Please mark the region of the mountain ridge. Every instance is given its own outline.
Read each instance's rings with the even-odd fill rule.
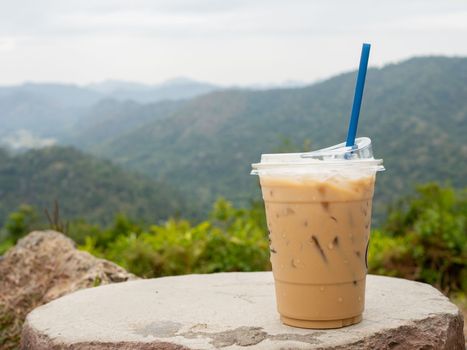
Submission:
[[[279,147],[281,138],[292,140],[296,146],[311,141],[314,150],[344,141],[352,102],[356,71],[338,75],[323,82],[302,88],[251,91],[242,89],[216,91],[190,100],[168,118],[146,124],[115,139],[91,147],[91,151],[159,179],[169,180],[185,191],[195,193],[192,197],[209,204],[219,194],[243,205],[251,198],[259,198],[256,181],[248,176],[250,164],[258,160],[261,153],[272,153]],[[466,126],[467,110],[467,58],[421,57],[383,67],[369,69],[358,135],[370,136],[373,140],[375,156],[384,158],[387,171],[378,177],[377,198],[378,211],[395,199],[395,193],[407,193],[416,182],[435,180],[444,181],[449,179],[457,186],[466,185],[462,172],[453,172],[458,161],[467,162],[467,155],[462,136],[467,134]],[[402,159],[400,155],[407,155],[410,159]]]
[[[52,120],[69,120],[67,133],[62,133],[59,139],[62,143],[72,144],[98,156],[107,158],[127,168],[176,187],[192,202],[208,209],[218,196],[224,196],[240,205],[245,205],[251,200],[260,198],[257,180],[249,175],[251,163],[258,161],[261,153],[269,153],[317,149],[344,141],[352,102],[356,71],[341,74],[308,86],[262,90],[236,88],[217,90],[190,99],[175,101],[161,101],[149,104],[111,99],[102,100],[79,112],[79,119],[70,118],[70,108],[54,110],[51,102],[51,112],[45,103],[39,111]],[[466,186],[467,145],[464,140],[467,133],[467,58],[433,56],[416,58],[368,70],[358,135],[371,136],[375,156],[384,160],[387,171],[378,176],[375,204],[377,216],[382,216],[386,206],[402,195],[411,191],[416,183],[430,181],[449,181],[456,187]],[[47,130],[48,126],[42,118],[33,118],[29,122],[37,123]],[[37,139],[39,145],[47,138]],[[0,90],[0,107],[3,96]]]
[[[54,146],[10,156],[5,150],[0,149],[0,223],[4,222],[8,214],[24,204],[31,205],[41,211],[52,206],[57,199],[64,220],[73,220],[82,218],[91,223],[109,224],[118,213],[123,213],[135,219],[153,223],[183,213],[192,213],[179,192],[169,185],[123,169],[112,164],[107,160],[103,160],[69,147]]]

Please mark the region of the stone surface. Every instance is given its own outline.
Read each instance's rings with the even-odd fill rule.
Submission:
[[[428,285],[400,279],[368,275],[366,310],[361,324],[335,330],[308,330],[289,327],[281,324],[275,306],[273,280],[271,272],[253,273],[224,273],[208,275],[192,275],[135,281],[84,290],[68,295],[36,309],[28,315],[22,334],[22,348],[35,350],[52,349],[214,349],[464,349],[463,320],[456,306],[434,288]]]
[[[4,255],[0,258],[0,349],[6,349],[18,347],[22,324],[27,313],[37,306],[48,302],[56,298],[79,289],[101,284],[105,284],[135,279],[136,277],[115,264],[102,259],[98,259],[87,253],[76,249],[73,241],[60,233],[52,231],[37,231],[31,233],[22,239]]]

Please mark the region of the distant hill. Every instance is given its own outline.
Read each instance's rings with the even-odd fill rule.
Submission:
[[[191,199],[206,205],[221,194],[242,205],[252,198],[260,197],[256,179],[248,175],[251,163],[258,161],[261,153],[274,152],[291,143],[298,149],[311,142],[313,150],[344,141],[352,101],[356,72],[344,74],[305,88],[283,89],[263,91],[232,90],[215,92],[190,100],[168,118],[151,122],[116,138],[93,146],[92,151],[161,180],[170,182],[191,195]],[[432,180],[449,181],[456,186],[467,186],[467,84],[467,58],[422,57],[368,71],[366,88],[358,134],[373,138],[375,155],[384,159],[387,170],[378,177],[377,212],[381,213],[386,205],[412,188],[414,184]]]
[[[153,223],[181,213],[189,213],[181,194],[163,183],[154,181],[133,173],[125,171],[107,161],[101,160],[71,148],[57,147],[52,147],[39,150],[33,150],[13,157],[0,149],[0,227],[8,214],[15,210],[22,204],[29,204],[35,206],[42,214],[43,208],[52,208],[54,200],[58,200],[63,218],[67,220],[77,218],[83,218],[90,222],[99,223],[109,223],[117,213],[124,213],[133,218]]]
[[[256,91],[248,89],[217,90],[191,99],[143,103],[127,99],[121,91],[153,96],[154,86],[112,81],[85,87],[55,84],[28,84],[17,87],[0,87],[0,138],[14,144],[48,145],[55,141],[74,145],[176,187],[191,202],[208,209],[214,199],[222,195],[241,205],[260,196],[256,178],[249,176],[250,164],[259,160],[261,153],[321,148],[344,140],[352,101],[356,72],[343,74],[310,86]],[[376,156],[384,158],[387,171],[378,177],[376,211],[380,217],[387,204],[409,191],[417,183],[433,180],[450,182],[455,186],[467,186],[467,147],[465,141],[467,124],[467,58],[420,57],[368,71],[359,134],[372,137]],[[15,172],[15,166],[36,173],[27,163],[36,164],[30,152],[14,158],[8,157],[4,164],[9,164],[2,176]],[[14,189],[0,187],[0,193],[8,193],[12,201],[1,201],[3,206],[16,205]],[[83,167],[95,181],[94,167],[100,168],[101,161],[94,160]],[[89,211],[90,217],[97,220],[101,214],[107,221],[107,212]],[[48,159],[40,151],[36,157],[45,161],[37,164],[47,169]],[[134,175],[128,175],[122,170],[115,171],[131,184]],[[48,190],[39,193],[49,203],[52,197]],[[191,83],[181,80],[165,85],[182,86]],[[84,206],[75,213],[86,212]],[[66,210],[75,215],[72,206]],[[73,185],[66,191],[74,191]]]
[[[187,99],[219,89],[219,87],[213,84],[201,82],[185,78],[175,78],[159,84],[149,85],[137,83],[111,80],[100,83],[87,85],[87,87],[108,97],[120,100],[130,100],[142,103],[156,102],[162,100],[174,100]]]
[[[0,144],[8,146],[10,138],[16,140],[18,133],[28,133],[33,138],[67,139],[76,132],[82,137],[82,133],[104,124],[113,122],[112,118],[116,117],[115,121],[126,127],[134,128],[140,126],[142,121],[149,121],[153,112],[156,117],[162,112],[166,113],[174,109],[169,106],[175,106],[177,102],[219,89],[216,85],[182,78],[178,78],[157,85],[147,85],[136,83],[116,81],[110,81],[82,86],[70,84],[46,83],[27,83],[15,86],[0,86]],[[154,104],[162,100],[161,107],[149,107],[144,110],[138,110],[137,103]],[[116,130],[116,125],[113,125],[110,131]],[[125,114],[126,118],[118,117]]]
[[[29,83],[18,86],[6,87],[0,87],[0,136],[8,135],[18,130],[27,130],[37,135],[44,136],[55,136],[64,129],[74,124],[79,116],[82,110],[97,102],[101,97],[95,92],[72,85],[58,84],[35,84]]]
[[[24,83],[24,84],[12,86],[0,86],[0,98],[25,95],[48,101],[52,101],[57,105],[64,107],[88,106],[93,104],[103,97],[101,94],[88,88],[72,84],[56,83]]]
[[[155,122],[168,117],[187,102],[183,100],[175,101],[161,101],[156,103],[144,104],[134,102],[129,100],[125,101],[121,101],[110,99],[106,99],[101,101],[84,111],[79,120],[71,127],[65,130],[59,138],[61,143],[77,145],[78,147],[85,148],[114,139],[149,122]]]

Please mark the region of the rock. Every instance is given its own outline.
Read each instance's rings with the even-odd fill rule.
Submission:
[[[252,349],[451,349],[464,349],[463,320],[456,306],[438,291],[429,285],[400,279],[368,275],[366,311],[360,324],[335,330],[310,330],[294,328],[280,324],[275,304],[273,280],[271,272],[251,273],[223,273],[207,275],[192,275],[135,281],[84,290],[68,295],[36,309],[27,316],[22,335],[22,349],[40,350],[47,349],[99,350],[104,349]]]
[[[37,231],[31,233],[19,241],[16,246],[7,251],[0,260],[0,349],[7,349],[18,347],[22,324],[26,315],[34,308],[73,291],[97,285],[130,280],[137,278],[115,264],[102,259],[98,259],[86,252],[77,250],[73,241],[60,233],[52,231]]]

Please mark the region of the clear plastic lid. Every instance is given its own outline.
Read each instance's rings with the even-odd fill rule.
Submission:
[[[264,173],[278,172],[282,173],[287,172],[299,173],[331,170],[336,171],[350,168],[353,169],[362,169],[374,171],[384,171],[382,159],[374,159],[370,139],[366,137],[362,137],[355,140],[355,145],[350,147],[345,146],[345,142],[337,145],[311,152],[301,153],[262,154],[261,158],[261,162],[253,164],[251,174],[256,175],[260,175]]]

